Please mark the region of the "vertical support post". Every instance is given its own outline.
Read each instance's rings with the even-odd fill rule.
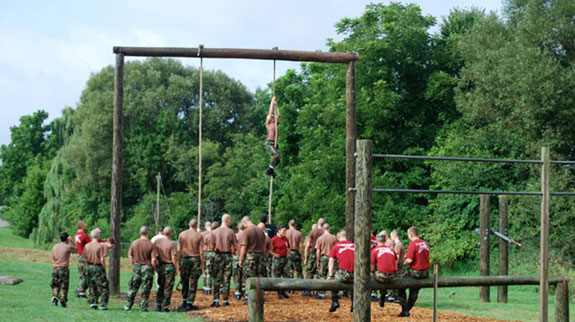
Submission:
[[[371,207],[372,197],[372,155],[373,143],[369,140],[357,140],[357,147],[358,151],[357,160],[357,184],[354,225],[355,229],[354,280],[353,304],[354,314],[354,321],[359,322],[370,321],[371,315],[370,257],[370,241],[372,209]]]
[[[550,174],[549,170],[550,162],[550,158],[549,149],[546,147],[541,147],[541,156],[543,163],[541,173],[541,188],[542,192],[541,209],[541,222],[540,245],[540,322],[548,322],[548,280],[549,252],[549,220],[550,184]]]
[[[569,298],[568,283],[565,277],[563,275],[563,282],[556,284],[555,293],[555,322],[569,322]]]
[[[480,197],[480,276],[490,276],[489,245],[489,215],[490,195],[481,194]],[[480,302],[490,302],[490,286],[480,286]]]
[[[111,202],[110,227],[110,233],[115,242],[115,247],[112,248],[109,263],[109,271],[110,293],[115,294],[119,293],[120,287],[120,268],[121,234],[120,234],[122,203],[122,154],[123,148],[122,144],[123,134],[123,95],[124,61],[124,54],[120,51],[116,56],[114,94],[113,127],[113,142]]]
[[[247,283],[246,287],[248,291],[248,316],[249,322],[264,322],[264,299],[263,292],[254,285],[254,279],[250,279]]]
[[[356,169],[355,164],[356,140],[356,100],[355,77],[355,61],[350,61],[347,66],[346,81],[346,218],[345,225],[349,240],[354,242],[354,220],[355,198],[355,193],[349,189],[355,187],[355,173]]]
[[[508,234],[508,196],[502,194],[499,198],[499,232],[507,236]],[[500,238],[499,241],[499,275],[504,276],[508,275],[508,243],[504,240]],[[508,286],[498,286],[498,297],[497,301],[500,303],[508,303]]]
[[[438,281],[438,262],[435,262],[434,265],[433,285],[433,322],[437,322],[437,301]]]

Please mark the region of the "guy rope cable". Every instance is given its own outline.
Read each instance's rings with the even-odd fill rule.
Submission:
[[[197,215],[198,227],[201,227],[201,209],[202,187],[202,124],[203,86],[203,59],[201,56],[201,50],[204,46],[200,44],[198,48],[198,52],[197,55],[200,56],[199,82],[199,101],[198,105],[199,113],[198,139],[199,137],[198,150],[198,182]]]
[[[274,177],[270,176],[269,198],[268,203],[268,218],[270,225],[272,222],[272,210],[273,188],[273,181]],[[278,126],[276,113],[277,103],[277,99],[273,110],[275,126],[276,132],[275,130],[274,149],[277,149],[278,131]],[[276,60],[273,60],[273,92],[272,99],[276,94]],[[275,47],[272,49],[276,50],[279,48]]]

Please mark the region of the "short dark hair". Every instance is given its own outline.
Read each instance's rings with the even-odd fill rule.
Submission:
[[[419,237],[419,230],[416,226],[412,226],[407,230],[408,234],[411,234],[417,237]]]
[[[67,232],[63,232],[60,236],[60,240],[63,242],[67,241],[68,237],[69,239],[69,234]]]
[[[287,229],[288,228],[284,225],[282,223],[279,227],[278,231],[283,229]]]
[[[265,223],[268,221],[268,218],[266,213],[263,213],[260,218],[260,222]]]

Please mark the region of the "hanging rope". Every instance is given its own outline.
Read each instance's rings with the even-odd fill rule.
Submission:
[[[270,176],[269,198],[268,203],[268,218],[270,225],[272,222],[272,210],[273,188],[273,181],[274,177]],[[277,108],[277,100],[276,105],[273,112],[274,116],[275,126],[276,129],[274,143],[274,149],[277,149],[278,133],[278,123],[276,110]],[[273,98],[276,94],[276,60],[273,60],[273,88],[272,86]],[[275,50],[279,49],[276,46],[274,49]]]
[[[203,94],[203,59],[201,56],[201,50],[203,47],[203,45],[199,45],[197,54],[200,58],[199,81],[199,101],[198,105],[199,111],[198,139],[199,137],[198,150],[198,194],[197,215],[198,227],[201,227],[201,215],[202,193],[202,116]]]

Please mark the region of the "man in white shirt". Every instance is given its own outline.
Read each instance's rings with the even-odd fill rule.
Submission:
[[[165,237],[163,233],[163,231],[165,227],[166,226],[160,226],[157,233],[150,241],[153,243],[155,243],[158,239],[162,238],[166,238]]]

